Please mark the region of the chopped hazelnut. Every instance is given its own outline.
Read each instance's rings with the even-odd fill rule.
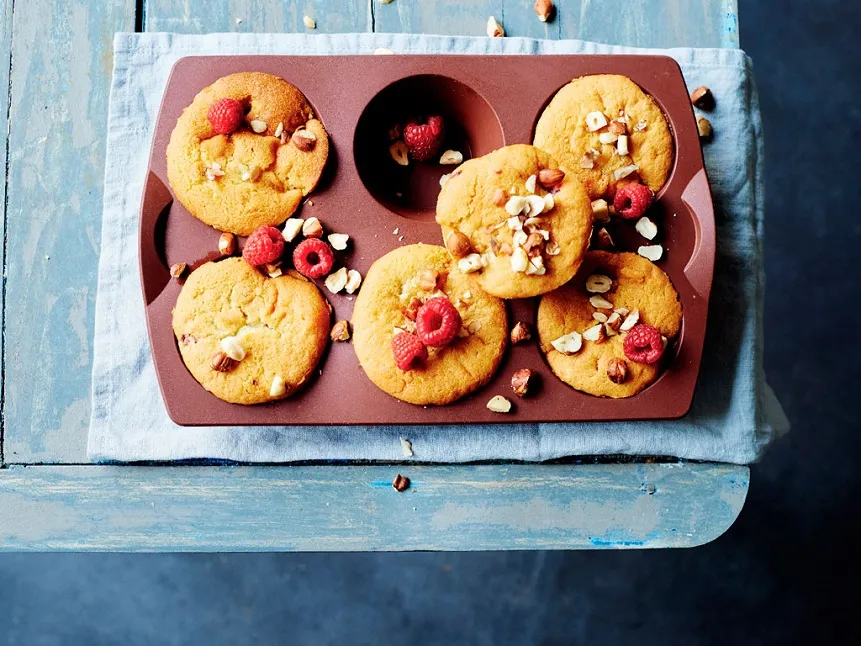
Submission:
[[[400,492],[404,491],[410,487],[410,479],[398,473],[393,482],[393,487],[396,491]]]
[[[692,104],[699,109],[707,110],[711,110],[714,106],[715,101],[710,89],[704,86],[699,86],[693,90],[690,96]]]
[[[418,287],[421,289],[427,291],[436,291],[440,275],[438,271],[431,269],[425,269],[419,274]]]
[[[512,345],[516,345],[531,340],[531,330],[529,324],[519,321],[515,325],[511,331],[510,338]]]
[[[626,380],[628,371],[626,362],[622,359],[613,357],[609,360],[607,366],[607,375],[610,380],[611,381],[616,384],[621,384]]]
[[[331,340],[335,342],[345,342],[349,340],[351,336],[350,325],[347,320],[340,320],[333,325],[330,335]]]
[[[530,391],[534,390],[537,379],[537,373],[531,369],[527,368],[523,368],[516,371],[513,375],[511,381],[512,391],[518,396],[523,397],[529,395]]]

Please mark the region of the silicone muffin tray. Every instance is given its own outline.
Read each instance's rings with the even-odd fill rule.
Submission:
[[[544,56],[377,56],[315,57],[270,56],[188,57],[176,62],[168,81],[156,124],[140,218],[140,271],[154,364],[169,417],[181,425],[420,424],[549,422],[677,418],[689,411],[702,355],[715,252],[714,212],[692,108],[678,64],[663,56],[594,55]],[[667,250],[659,263],[679,292],[683,308],[683,328],[659,379],[637,396],[618,400],[599,398],[576,391],[553,376],[535,341],[509,348],[499,370],[490,383],[464,399],[443,407],[410,405],[397,400],[375,387],[361,369],[350,343],[333,343],[319,365],[320,370],[301,392],[287,400],[253,406],[234,405],[219,400],[197,383],[183,364],[171,326],[171,313],[182,285],[168,276],[171,264],[184,261],[192,268],[217,257],[218,232],[195,219],[172,196],[167,181],[165,153],[170,134],[181,112],[200,90],[224,75],[241,71],[267,72],[285,78],[304,93],[328,131],[332,143],[329,162],[319,187],[296,215],[319,217],[328,232],[349,233],[352,241],[345,263],[365,275],[372,262],[397,246],[419,242],[442,244],[440,229],[433,220],[440,176],[454,167],[427,163],[398,167],[389,157],[387,132],[395,122],[416,114],[439,113],[445,118],[448,131],[446,147],[461,150],[466,158],[480,156],[504,145],[531,142],[536,121],[556,91],[572,79],[583,75],[605,73],[626,75],[648,92],[663,110],[674,136],[676,162],[649,215],[659,226],[658,242]],[[509,384],[513,371],[527,366],[541,374],[541,390],[531,398],[515,398]],[[510,325],[519,320],[534,323],[538,298],[508,302]],[[629,224],[608,227],[619,250],[634,250],[643,242]],[[332,321],[350,318],[354,301],[343,294],[333,295],[322,289],[334,309]],[[516,402],[512,414],[497,414],[486,409],[487,400],[499,393]]]

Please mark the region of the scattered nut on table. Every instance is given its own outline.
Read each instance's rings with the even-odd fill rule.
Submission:
[[[555,8],[554,3],[550,0],[536,0],[534,4],[534,9],[540,21],[544,22],[548,22],[552,21]]]
[[[703,117],[697,118],[697,128],[700,139],[706,141],[710,141],[713,136],[713,130],[710,121]]]
[[[715,103],[713,94],[709,88],[705,86],[699,86],[693,90],[690,96],[691,101],[694,106],[700,109],[709,110],[713,108]]]
[[[395,490],[399,492],[403,492],[410,487],[410,479],[400,474],[397,474],[394,480],[392,485]]]

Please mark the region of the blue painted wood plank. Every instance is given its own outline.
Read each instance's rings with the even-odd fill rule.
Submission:
[[[243,0],[228,3],[214,2],[190,2],[186,0],[145,0],[144,31],[167,31],[181,33],[241,32],[288,33],[327,33],[368,32],[372,30],[370,0],[304,0],[300,2],[273,2],[269,0]],[[317,26],[313,29],[307,28],[302,19],[306,16],[313,19]]]
[[[460,550],[689,547],[706,543],[723,533],[737,517],[748,491],[747,469],[728,465],[685,464],[595,465],[238,467],[13,467],[0,471],[0,550],[275,551]],[[398,472],[412,479],[412,486],[401,494],[390,485]]]
[[[604,0],[574,0],[559,2],[558,18],[561,38],[577,38],[605,43],[644,47],[718,47],[737,46],[728,43],[724,30],[728,10],[735,12],[735,0],[688,0],[684,1],[648,0],[635,0],[624,3],[615,3]]]
[[[111,39],[115,31],[134,29],[134,1],[104,3],[76,1],[31,0],[14,3],[13,22],[8,180],[5,376],[4,374],[6,462],[84,461],[89,412],[90,364],[104,165],[104,130],[112,65]]]
[[[530,0],[438,0],[432,3],[419,0],[396,0],[388,5],[375,0],[374,11],[375,32],[414,32],[485,36],[487,18],[492,15],[503,25],[507,36],[554,39],[573,38],[616,44],[647,47],[670,47],[685,46],[718,47],[735,46],[725,28],[735,19],[735,0],[693,0],[670,2],[662,0],[637,0],[623,4],[597,0],[556,0],[556,17],[546,24],[539,20]]]
[[[0,189],[0,240],[4,241],[0,248],[0,264],[5,270],[5,234],[7,181],[6,173],[7,141],[5,134],[8,130],[9,104],[9,72],[11,52],[12,14],[13,9],[12,0],[5,0],[0,16],[0,95],[0,114],[2,114],[2,122],[5,127],[4,133],[0,138],[0,159],[3,165],[4,180]],[[4,446],[3,411],[0,409],[0,468],[4,463]],[[5,318],[4,302],[5,292],[5,286],[0,292],[0,310]],[[4,339],[0,334],[0,357],[3,353]],[[3,386],[3,375],[0,373],[0,390]]]

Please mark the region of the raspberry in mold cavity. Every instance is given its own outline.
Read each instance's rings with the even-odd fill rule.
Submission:
[[[212,103],[207,113],[207,117],[215,132],[219,134],[226,135],[230,134],[236,131],[242,123],[244,118],[244,110],[242,104],[237,100],[230,98],[221,98]]]
[[[635,183],[631,183],[623,186],[618,189],[615,195],[613,203],[616,214],[625,219],[637,219],[643,216],[651,204],[653,199],[653,193],[651,189],[643,184]]]
[[[278,261],[284,249],[284,238],[279,230],[270,226],[261,226],[252,233],[248,238],[243,249],[242,255],[244,260],[254,267]]]
[[[423,123],[418,120],[413,120],[407,123],[403,130],[403,138],[410,154],[416,161],[428,161],[436,156],[442,145],[444,134],[444,124],[441,116],[430,116]]]
[[[426,347],[416,335],[408,332],[399,332],[392,337],[392,349],[397,367],[403,371],[408,371],[414,368],[417,361],[423,361],[427,358],[428,354]]]
[[[655,327],[645,324],[637,324],[627,334],[623,343],[623,350],[627,358],[634,362],[644,364],[653,364],[660,360],[664,352],[663,340],[661,334]]]
[[[308,238],[301,242],[295,249],[293,253],[294,266],[299,273],[308,278],[319,278],[329,273],[334,265],[334,255],[329,245],[319,238]]]
[[[419,309],[416,315],[416,326],[418,337],[425,345],[433,347],[442,347],[448,344],[457,336],[462,324],[461,316],[449,299],[443,296],[439,296],[430,299]]]

